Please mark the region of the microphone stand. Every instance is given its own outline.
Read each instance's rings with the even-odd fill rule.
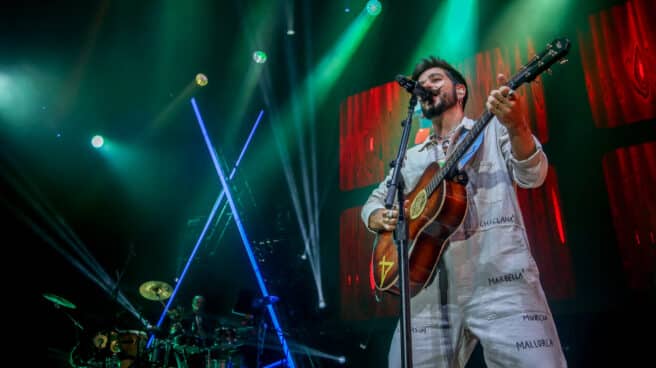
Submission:
[[[79,331],[84,331],[84,327],[70,314],[60,307],[60,305],[54,304],[55,309],[61,310],[68,318]],[[75,331],[78,333],[79,333],[77,330]]]
[[[413,93],[409,101],[408,112],[406,119],[402,123],[403,129],[402,136],[398,152],[396,158],[392,163],[393,169],[392,177],[387,184],[388,190],[385,202],[385,208],[389,210],[393,208],[394,198],[397,197],[399,206],[399,213],[397,225],[394,231],[394,238],[396,242],[398,250],[399,274],[399,282],[401,301],[400,336],[402,363],[402,367],[407,368],[412,367],[412,356],[410,320],[410,294],[409,271],[408,238],[408,229],[405,217],[404,208],[405,196],[404,191],[405,185],[401,173],[401,169],[407,148],[411,127],[412,117],[418,98]]]

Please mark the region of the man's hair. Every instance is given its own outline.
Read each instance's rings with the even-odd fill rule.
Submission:
[[[436,67],[440,68],[444,70],[451,81],[455,84],[461,84],[465,86],[466,90],[465,96],[463,98],[463,110],[466,105],[468,97],[469,90],[465,79],[461,73],[444,60],[440,58],[434,56],[430,56],[423,59],[416,65],[412,74],[412,79],[416,81],[423,72],[431,68]]]

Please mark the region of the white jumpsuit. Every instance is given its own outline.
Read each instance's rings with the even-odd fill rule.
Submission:
[[[426,288],[411,299],[411,340],[414,367],[464,367],[478,340],[482,345],[487,367],[567,367],[551,313],[539,279],[539,272],[530,251],[526,233],[514,186],[532,188],[540,186],[545,180],[548,168],[547,158],[536,138],[537,151],[526,160],[518,161],[512,156],[509,136],[506,129],[494,117],[484,130],[482,142],[464,168],[469,180],[467,185],[468,207],[464,222],[452,236],[443,257],[448,283],[448,296],[443,307],[440,302],[439,276]],[[429,139],[409,149],[402,170],[407,192],[413,189],[426,167],[440,157],[439,146]],[[375,189],[363,207],[361,215],[365,225],[373,211],[384,206],[388,177]],[[390,346],[389,367],[401,367],[399,326],[398,324]],[[466,117],[461,124],[458,135],[470,129],[475,122]],[[449,148],[449,154],[457,146],[453,143]]]

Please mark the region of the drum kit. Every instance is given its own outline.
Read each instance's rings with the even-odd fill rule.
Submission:
[[[244,325],[245,321],[232,321],[222,318],[212,318],[216,322],[211,330],[201,336],[185,326],[186,315],[179,309],[172,309],[167,314],[170,324],[169,332],[163,333],[157,328],[142,330],[111,328],[97,331],[91,336],[84,333],[70,354],[70,363],[74,368],[93,367],[106,368],[110,367],[123,368],[137,368],[141,367],[156,368],[236,368],[242,366],[242,359],[240,348],[254,331],[254,327]],[[139,287],[140,296],[148,300],[162,302],[171,297],[173,289],[169,284],[159,281],[147,281]],[[43,294],[44,298],[52,302],[56,308],[77,309],[74,304],[62,297],[52,294]],[[83,329],[79,323],[66,313],[82,331]],[[149,335],[152,335],[152,343],[148,346]]]

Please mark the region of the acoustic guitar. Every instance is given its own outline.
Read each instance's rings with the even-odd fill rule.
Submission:
[[[410,295],[414,296],[431,282],[439,260],[451,235],[456,231],[463,222],[467,210],[466,175],[457,172],[457,164],[476,140],[494,115],[486,110],[456,147],[441,169],[436,161],[428,166],[411,192],[405,196],[409,204],[406,214],[408,233],[408,240]],[[375,239],[370,265],[377,290],[399,294],[399,278],[398,251],[394,240],[393,231],[383,231],[378,233]],[[515,74],[506,85],[513,91],[525,83],[530,82],[557,62],[563,63],[571,45],[569,39],[561,38],[551,41],[542,52],[536,55]]]

